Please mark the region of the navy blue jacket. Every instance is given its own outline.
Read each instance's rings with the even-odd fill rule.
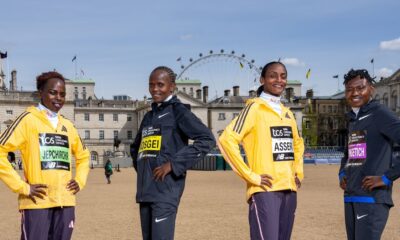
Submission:
[[[394,164],[393,153],[393,143],[400,143],[400,120],[391,110],[373,100],[361,107],[357,116],[351,110],[347,115],[349,119],[348,126],[348,142],[344,157],[342,160],[339,175],[341,177],[346,176],[347,180],[347,186],[344,193],[345,202],[384,203],[393,206],[392,196],[392,182],[400,176],[400,164]],[[373,189],[372,191],[361,189],[362,181],[365,176],[381,176],[386,186]]]
[[[186,107],[175,96],[167,102],[164,102],[160,105],[152,103],[152,110],[145,114],[134,142],[131,146],[131,154],[134,166],[137,172],[137,187],[136,202],[165,202],[173,204],[177,207],[184,189],[186,173],[196,162],[204,157],[215,145],[215,140],[210,130]],[[155,181],[152,172],[155,168],[169,161],[171,162],[172,172],[165,177],[163,181]],[[188,139],[193,140],[192,144],[188,144]]]

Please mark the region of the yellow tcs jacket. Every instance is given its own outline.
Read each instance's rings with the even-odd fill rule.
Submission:
[[[59,115],[58,127],[55,130],[47,118],[45,111],[40,111],[35,107],[29,107],[26,111],[19,116],[0,136],[0,179],[13,191],[19,194],[19,209],[39,209],[64,206],[75,206],[75,196],[65,188],[67,184],[72,178],[72,173],[71,156],[74,155],[76,163],[75,179],[81,190],[85,186],[89,169],[89,152],[84,145],[81,140],[74,125],[68,120]],[[7,153],[16,150],[20,150],[22,158],[24,173],[24,181],[12,167],[7,158]],[[47,194],[44,199],[36,198],[36,204],[28,197],[30,190],[29,184],[46,184],[48,188],[45,190]]]
[[[245,108],[240,113],[226,128],[219,139],[219,147],[225,159],[232,167],[237,174],[247,182],[247,200],[255,193],[265,191],[260,187],[261,181],[261,174],[270,174],[273,178],[271,188],[264,186],[269,191],[273,191],[288,190],[297,191],[295,180],[296,174],[300,181],[303,179],[303,157],[304,147],[302,138],[299,135],[295,119],[292,112],[287,108],[282,105],[282,112],[280,116],[263,100],[258,98],[248,100]],[[239,144],[242,144],[245,151],[248,163],[245,163],[240,153]]]

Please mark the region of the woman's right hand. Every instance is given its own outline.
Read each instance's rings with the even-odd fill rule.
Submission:
[[[264,189],[266,191],[267,191],[266,187],[263,185],[265,185],[270,188],[272,187],[272,180],[273,180],[272,176],[271,176],[267,174],[262,174],[260,175],[261,179],[261,183],[260,187]]]
[[[45,199],[43,198],[47,195],[45,189],[47,189],[47,185],[43,184],[30,184],[30,194],[28,196],[36,205],[36,201],[35,197],[37,197],[41,199]]]

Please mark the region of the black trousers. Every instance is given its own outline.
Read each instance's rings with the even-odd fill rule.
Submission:
[[[174,239],[175,222],[176,218],[177,211],[177,207],[171,204],[166,203],[154,202],[148,203],[140,203],[140,215],[142,234],[143,240],[170,240]]]
[[[389,212],[390,207],[386,204],[366,203],[345,203],[345,219],[347,236],[348,240],[378,240],[380,239],[386,224],[388,218]]]

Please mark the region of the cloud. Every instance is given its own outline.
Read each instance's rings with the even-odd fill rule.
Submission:
[[[385,68],[382,68],[378,70],[378,75],[377,73],[378,78],[384,77],[384,78],[388,77],[392,75],[394,71],[391,69],[387,68],[383,67]]]
[[[284,58],[280,61],[286,65],[295,66],[305,66],[305,63],[301,62],[299,59],[295,58]]]
[[[384,50],[400,50],[400,36],[399,38],[391,40],[385,41],[380,42],[380,48]]]
[[[192,39],[193,38],[192,34],[184,34],[186,35],[181,35],[180,38],[182,41],[186,41]]]

